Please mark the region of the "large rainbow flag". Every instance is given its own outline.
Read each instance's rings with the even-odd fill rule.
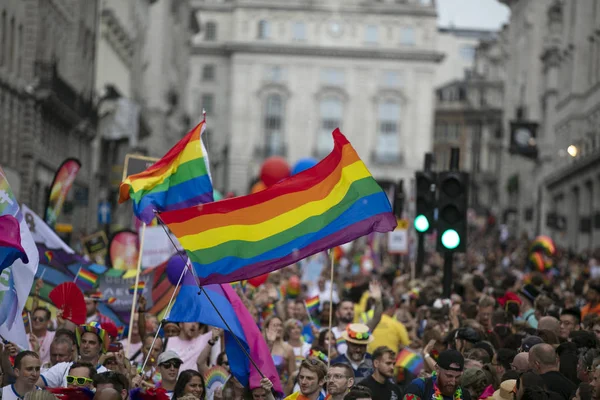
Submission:
[[[119,204],[131,198],[135,215],[149,225],[154,217],[154,210],[160,212],[180,209],[213,201],[213,189],[210,175],[207,152],[200,137],[205,130],[205,121],[202,121],[183,138],[162,158],[143,172],[129,176],[121,183],[119,200]]]
[[[381,232],[393,231],[397,223],[387,196],[374,179],[354,149],[342,133],[337,128],[333,133],[334,149],[325,159],[315,166],[274,185],[261,192],[194,207],[161,213],[160,217],[177,237],[187,253],[202,284],[223,283],[247,279],[287,266],[316,253],[351,241],[374,231]]]

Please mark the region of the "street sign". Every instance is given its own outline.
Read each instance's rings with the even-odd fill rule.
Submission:
[[[388,252],[391,254],[398,254],[403,255],[408,253],[408,228],[409,224],[408,220],[404,219],[397,219],[398,225],[394,231],[388,234]]]
[[[98,224],[101,225],[105,225],[110,224],[111,220],[111,208],[110,203],[106,201],[103,201],[99,203],[98,208]]]
[[[142,172],[160,159],[133,154],[127,154],[125,158],[123,172],[122,180],[124,181],[126,178],[128,176]]]

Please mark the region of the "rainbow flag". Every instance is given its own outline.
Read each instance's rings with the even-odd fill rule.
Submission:
[[[129,287],[129,294],[132,295],[137,291],[138,296],[143,294],[143,292],[145,288],[145,281],[139,281],[137,287],[136,287],[135,283]]]
[[[318,311],[320,304],[320,300],[319,295],[313,296],[315,297],[310,298],[305,301],[306,307],[310,315],[312,315]]]
[[[79,282],[83,283],[91,288],[95,287],[96,283],[98,279],[98,276],[90,271],[83,268],[80,269],[78,276],[78,282]]]
[[[325,159],[315,166],[257,193],[206,204],[201,207],[194,207],[161,213],[160,217],[169,227],[186,251],[203,285],[241,280],[268,273],[292,264],[306,257],[374,232],[388,232],[394,229],[397,223],[387,196],[374,179],[352,146],[337,128],[333,133],[334,149]]]
[[[202,121],[185,136],[162,158],[143,172],[129,176],[121,183],[119,200],[119,204],[131,198],[135,215],[142,221],[149,224],[155,216],[154,210],[159,212],[182,209],[188,207],[213,201],[213,189],[210,175],[207,152],[201,140],[201,136],[205,129],[205,121]]]
[[[275,307],[273,303],[270,303],[264,307],[261,313],[261,316],[264,321],[266,319],[275,313]]]
[[[23,323],[26,328],[27,329],[30,322],[29,315],[29,313],[25,308],[22,312],[22,317]]]
[[[418,375],[424,367],[424,361],[421,355],[414,352],[407,348],[405,348],[397,355],[395,366],[398,367],[403,368],[415,375]]]
[[[346,342],[340,334],[340,337],[336,338],[336,346],[339,348],[340,345],[342,345],[346,344]]]

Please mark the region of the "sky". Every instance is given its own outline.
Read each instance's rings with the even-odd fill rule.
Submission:
[[[453,25],[458,28],[475,28],[482,29],[499,30],[504,23],[508,22],[509,14],[509,8],[497,0],[437,0],[438,12],[438,25],[442,27],[447,27]]]

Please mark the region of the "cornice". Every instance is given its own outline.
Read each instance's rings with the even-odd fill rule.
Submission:
[[[228,56],[241,53],[271,55],[306,56],[326,57],[335,58],[348,58],[421,62],[440,63],[445,57],[444,53],[436,51],[426,50],[408,50],[388,48],[379,48],[375,49],[369,48],[325,47],[284,44],[246,43],[237,42],[228,42],[218,45],[214,45],[204,44],[196,45],[191,48],[190,55],[205,55]]]

